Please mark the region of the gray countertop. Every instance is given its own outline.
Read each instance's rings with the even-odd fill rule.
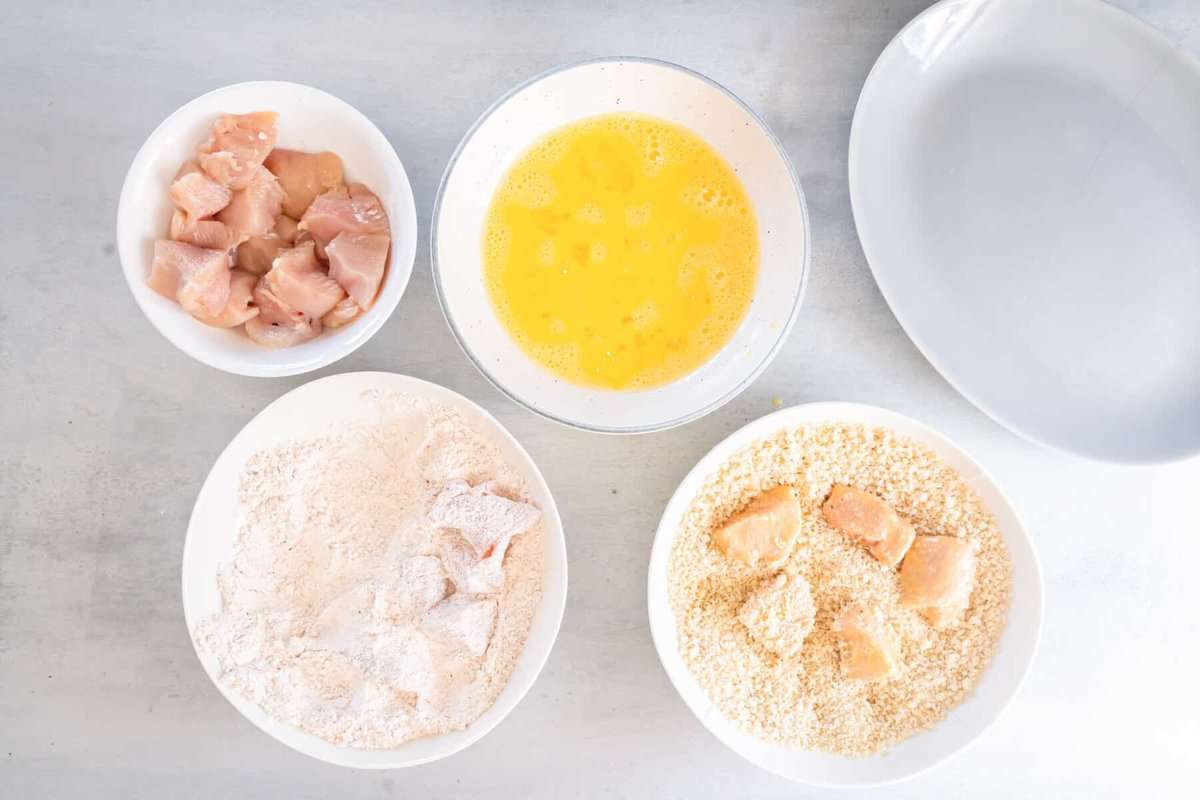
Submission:
[[[1019,797],[1189,796],[1200,757],[1200,582],[1193,577],[1200,558],[1200,464],[1126,469],[1081,461],[1021,441],[975,410],[938,376],[904,335],[875,287],[855,236],[845,176],[848,131],[858,90],[880,50],[926,0],[836,0],[800,2],[492,3],[327,3],[21,3],[8,7],[0,33],[0,145],[6,161],[0,219],[5,242],[0,307],[0,798],[9,798],[756,797],[817,796],[745,764],[704,730],[674,693],[656,659],[645,616],[645,564],[661,507],[687,470],[717,440],[782,402],[840,399],[884,405],[934,424],[971,451],[1005,486],[1037,540],[1046,579],[1047,625],[1031,678],[1001,722],[961,756],[922,778],[875,794],[890,797]],[[179,570],[184,530],[197,489],[222,447],[253,414],[287,390],[319,375],[365,369],[398,371],[441,383],[482,403],[524,443],[550,479],[566,524],[572,581],[562,631],[542,677],[507,721],[469,750],[441,762],[400,772],[358,773],[313,762],[259,733],[218,695],[192,652],[180,609]],[[515,407],[490,387],[461,355],[437,308],[429,275],[427,228],[437,182],[458,139],[484,107],[515,83],[558,63],[606,54],[647,54],[688,65],[725,84],[763,115],[788,148],[808,195],[814,240],[812,279],[799,320],[782,355],[746,393],[717,413],[675,431],[637,438],[608,438],[566,430]],[[422,229],[413,281],[390,323],[356,354],[312,376],[273,380],[232,377],[177,353],[142,317],[123,282],[114,248],[116,201],[126,167],[146,135],[177,106],[213,87],[255,78],[290,79],[324,88],[358,106],[391,138],[413,181]],[[1122,0],[1120,4],[1200,52],[1200,6],[1193,0]]]

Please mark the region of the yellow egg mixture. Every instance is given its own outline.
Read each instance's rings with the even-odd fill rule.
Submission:
[[[493,199],[483,230],[483,272],[489,295],[501,321],[524,352],[552,372],[580,385],[613,389],[640,389],[661,385],[688,374],[716,354],[732,336],[752,300],[760,253],[755,215],[741,182],[727,163],[699,137],[672,123],[637,114],[611,114],[583,120],[551,133],[520,157],[504,178]]]

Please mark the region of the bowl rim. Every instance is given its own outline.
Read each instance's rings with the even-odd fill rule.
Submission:
[[[1164,454],[1129,454],[1078,447],[1010,421],[1009,415],[973,391],[969,391],[940,358],[934,356],[925,339],[916,335],[913,323],[915,315],[910,312],[901,315],[894,303],[894,294],[870,255],[870,223],[866,223],[861,212],[857,180],[862,168],[859,155],[865,135],[859,112],[872,98],[867,94],[877,90],[886,57],[903,47],[903,38],[926,20],[944,12],[949,6],[978,6],[990,0],[938,0],[911,18],[882,48],[864,80],[854,107],[848,140],[846,173],[851,211],[856,236],[871,274],[892,315],[921,355],[954,390],[985,415],[1022,440],[1062,454],[1092,462],[1132,466],[1167,465],[1187,461],[1200,455],[1200,447]],[[1091,13],[1108,15],[1108,19],[1153,39],[1173,56],[1190,65],[1200,74],[1200,59],[1189,51],[1178,47],[1161,31],[1131,12],[1110,3],[1087,0],[1059,0]]]
[[[717,410],[742,393],[766,370],[785,345],[797,319],[807,287],[810,270],[812,244],[811,225],[805,194],[794,166],[783,144],[761,116],[730,89],[701,73],[676,63],[651,57],[614,55],[591,58],[559,64],[521,81],[492,102],[471,125],[458,143],[445,168],[435,197],[429,239],[431,272],[436,296],[443,315],[461,351],[487,381],[504,396],[524,409],[565,427],[597,433],[621,435],[650,433],[668,430],[699,419]],[[617,64],[626,62],[656,66],[677,71],[717,89],[741,108],[766,136],[786,166],[799,207],[804,228],[803,249],[800,260],[800,280],[794,303],[772,346],[759,363],[747,373],[737,385],[702,408],[663,422],[645,425],[613,426],[599,425],[558,415],[536,407],[502,384],[472,352],[449,310],[442,284],[438,248],[442,200],[449,180],[463,152],[479,129],[498,109],[519,93],[542,80],[572,69],[600,64]]]
[[[129,162],[118,199],[115,231],[118,254],[122,274],[138,308],[156,331],[179,351],[198,362],[227,373],[249,377],[285,377],[304,374],[323,368],[351,354],[373,337],[393,315],[408,287],[415,263],[419,233],[415,198],[408,174],[391,141],[371,119],[344,99],[317,87],[293,81],[267,80],[251,80],[220,86],[189,99],[164,118],[148,135]],[[268,89],[274,87],[286,87],[320,95],[343,108],[348,118],[386,146],[385,155],[388,171],[395,171],[401,182],[399,189],[408,196],[412,211],[403,221],[389,217],[389,229],[393,242],[392,265],[386,277],[400,281],[393,300],[385,304],[375,303],[358,322],[361,326],[357,335],[343,338],[339,347],[332,347],[324,354],[303,365],[282,367],[244,366],[231,363],[220,357],[202,356],[159,323],[158,311],[148,308],[134,283],[133,268],[126,266],[139,260],[123,246],[122,223],[129,214],[136,188],[130,181],[135,169],[153,156],[151,145],[193,104],[233,90],[250,89]],[[405,226],[412,226],[412,257],[406,260],[394,247],[398,237],[394,234]],[[366,319],[377,307],[381,313]]]
[[[652,542],[647,578],[647,610],[651,636],[660,665],[683,703],[704,728],[724,746],[757,768],[798,784],[825,789],[871,789],[898,784],[918,777],[950,761],[984,736],[1008,711],[1026,683],[1040,649],[1045,612],[1045,590],[1042,566],[1031,536],[1015,505],[989,471],[962,447],[930,425],[886,408],[863,403],[840,401],[814,401],[784,408],[750,421],[719,441],[699,459],[681,480],[665,506]],[[676,528],[668,529],[668,524],[681,518],[693,500],[694,491],[701,480],[723,461],[757,439],[788,427],[845,421],[847,414],[866,426],[889,428],[894,422],[909,427],[938,445],[930,449],[944,448],[969,464],[979,473],[972,482],[983,482],[994,492],[1015,524],[1002,532],[1008,548],[1010,535],[1028,549],[1031,584],[1036,588],[1035,613],[1031,621],[1032,645],[1010,691],[983,726],[940,757],[911,772],[891,778],[853,783],[801,779],[759,764],[736,750],[714,731],[684,695],[663,653],[678,651],[678,643],[664,631],[664,615],[674,621],[669,599],[663,604],[656,602],[655,589],[668,587],[670,556],[677,534]],[[1005,631],[1015,622],[1010,614],[1005,621]],[[887,751],[869,758],[886,757]],[[970,693],[954,709],[971,698]]]
[[[252,416],[229,441],[214,460],[197,493],[185,532],[180,565],[180,588],[184,622],[193,653],[207,677],[222,697],[245,720],[274,741],[304,756],[336,766],[362,770],[403,769],[438,761],[456,754],[475,744],[501,725],[526,697],[540,676],[553,651],[562,627],[569,587],[569,563],[564,526],[554,495],[540,467],[512,432],[483,407],[464,395],[440,384],[400,373],[367,370],[329,375],[306,382],[277,397]],[[370,764],[353,763],[352,753],[396,753],[412,742],[405,742],[398,747],[374,750],[329,744],[342,758],[334,758],[312,752],[278,736],[267,724],[272,723],[306,736],[312,735],[268,715],[251,700],[238,695],[217,678],[197,645],[189,599],[189,583],[205,577],[191,574],[187,568],[196,539],[203,534],[195,528],[196,512],[214,477],[216,467],[252,425],[291,395],[320,383],[367,379],[379,379],[407,384],[405,390],[438,400],[462,404],[474,412],[525,459],[530,471],[524,477],[543,492],[546,500],[541,509],[548,536],[543,550],[553,549],[562,565],[561,578],[552,588],[544,579],[537,613],[549,612],[553,625],[553,633],[546,643],[544,652],[538,655],[527,685],[520,689],[507,708],[489,724],[480,727],[477,719],[456,733],[470,732],[445,752],[419,758],[399,759],[388,763]],[[242,702],[261,711],[262,720],[246,714],[240,706]],[[449,734],[441,734],[411,741],[435,741]],[[518,657],[523,657],[529,644],[528,634]],[[484,713],[496,707],[501,702],[498,698]],[[511,674],[504,688],[511,684]]]

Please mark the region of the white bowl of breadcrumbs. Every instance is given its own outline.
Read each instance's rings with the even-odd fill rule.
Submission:
[[[998,718],[1020,687],[1034,656],[1041,626],[1043,596],[1039,566],[1030,541],[1014,509],[988,474],[962,450],[930,428],[893,412],[859,404],[815,403],[782,410],[747,425],[711,450],[683,481],[666,508],[654,544],[649,571],[648,606],[653,639],[666,672],[692,712],[722,742],[761,768],[809,785],[863,787],[908,779],[951,757],[980,735]],[[937,630],[900,604],[896,572],[823,521],[819,508],[835,482],[857,487],[883,499],[922,534],[964,536],[976,547],[977,565],[969,606],[958,623]],[[761,647],[737,618],[742,603],[774,570],[750,567],[721,553],[709,541],[712,530],[762,492],[783,484],[795,487],[805,521],[783,571],[807,579],[816,609],[814,625],[798,655],[782,658]],[[893,676],[868,683],[844,677],[832,621],[853,602],[863,602],[881,611],[899,648],[899,668]]]

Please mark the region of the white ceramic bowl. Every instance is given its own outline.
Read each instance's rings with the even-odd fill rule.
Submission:
[[[523,650],[510,679],[493,706],[464,730],[413,741],[394,749],[368,750],[337,746],[269,717],[260,707],[227,688],[218,679],[216,660],[196,648],[200,661],[220,692],[244,717],[273,738],[302,753],[329,763],[358,768],[402,768],[447,757],[482,738],[509,714],[534,683],[553,647],[562,620],[567,590],[567,560],[561,518],[544,478],[526,451],[490,414],[452,390],[410,377],[380,372],[360,372],[330,376],[298,387],[270,404],[243,428],[220,455],[200,490],[190,519],[183,552],[182,587],[184,614],[190,635],[199,621],[221,609],[216,577],[219,570],[231,557],[237,529],[239,477],[246,462],[256,452],[294,440],[328,435],[346,424],[370,419],[374,408],[361,400],[364,391],[394,391],[429,399],[459,411],[469,423],[488,433],[528,483],[531,496],[543,512],[545,538],[543,594]]]
[[[611,58],[560,67],[516,87],[487,110],[466,134],[447,166],[434,209],[431,246],[435,285],[446,319],[467,356],[497,388],[518,403],[550,419],[579,428],[610,433],[635,433],[669,428],[703,416],[735,397],[765,369],[784,342],[798,311],[808,272],[809,242],[807,212],[803,193],[785,151],[760,118],[729,91],[693,71],[665,62],[632,58]],[[523,355],[495,315],[482,280],[481,244],[483,223],[496,187],[514,160],[541,136],[581,118],[621,111],[649,114],[678,124],[701,136],[725,158],[741,179],[757,213],[761,246],[760,272],[754,299],[734,337],[716,356],[690,375],[653,390],[621,392],[583,388],[559,379]]]
[[[323,367],[354,351],[378,331],[395,309],[409,281],[416,250],[417,226],[413,194],[403,166],[387,139],[365,116],[344,101],[322,91],[301,84],[262,81],[237,84],[214,90],[184,105],[157,127],[136,155],[125,178],[118,211],[117,242],[125,277],[138,305],[155,328],[183,352],[208,365],[234,374],[269,377],[299,374]],[[154,241],[164,237],[173,211],[167,190],[179,166],[190,157],[220,113],[247,113],[258,109],[279,112],[279,147],[312,151],[332,150],[342,158],[348,178],[365,184],[378,195],[390,217],[392,244],[386,276],[374,305],[353,324],[331,331],[296,347],[273,350],[256,345],[241,330],[217,329],[198,323],[177,304],[162,297],[144,285],[152,262]]]
[[[1188,50],[1120,9],[1099,0],[944,0],[922,12],[898,34],[877,60],[859,97],[849,141],[849,189],[860,242],[881,291],[911,339],[953,386],[987,414],[1028,438],[1087,457],[1127,463],[1163,462],[1200,455],[1200,268],[1200,63]]]
[[[664,668],[683,700],[706,728],[728,747],[759,767],[800,783],[825,787],[869,787],[908,779],[950,758],[979,736],[997,719],[1016,694],[1031,665],[1039,639],[1043,609],[1043,593],[1040,568],[1030,540],[1013,507],[990,476],[960,448],[927,426],[891,411],[864,405],[831,402],[808,404],[785,409],[752,422],[717,445],[687,475],[670,500],[658,528],[651,555],[648,582],[648,608],[652,636]],[[1012,562],[1012,595],[1007,625],[992,661],[973,693],[934,728],[905,740],[881,755],[858,759],[791,749],[763,742],[737,728],[709,700],[680,656],[676,621],[668,599],[668,567],[671,550],[684,515],[703,482],[731,456],[754,442],[795,426],[825,423],[856,423],[887,428],[928,446],[964,478],[995,516]]]

